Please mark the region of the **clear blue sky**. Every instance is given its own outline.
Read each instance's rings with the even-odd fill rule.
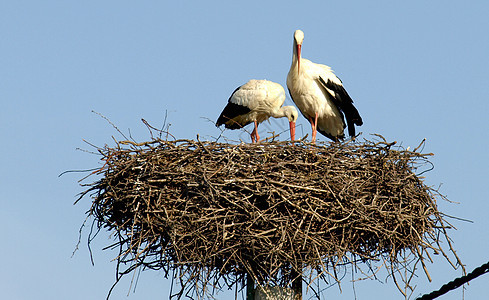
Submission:
[[[72,205],[82,188],[77,184],[80,174],[57,175],[66,170],[99,167],[98,157],[75,149],[88,147],[82,139],[97,145],[112,144],[112,135],[121,138],[107,122],[91,111],[102,113],[126,133],[129,128],[137,141],[150,138],[140,119],[144,118],[157,127],[161,126],[167,111],[171,134],[179,138],[213,139],[221,133],[208,119],[215,121],[233,90],[250,79],[268,79],[284,85],[291,61],[293,31],[300,28],[305,32],[303,57],[331,66],[342,80],[364,119],[363,134],[379,133],[406,146],[416,146],[423,138],[427,139],[426,152],[434,152],[435,170],[426,174],[428,185],[441,186],[441,192],[460,204],[438,203],[442,211],[474,222],[453,221],[459,230],[450,232],[456,249],[469,271],[489,260],[488,138],[489,88],[489,3],[485,1],[224,1],[217,3],[206,1],[26,1],[19,0],[0,3],[0,134],[1,146],[0,201],[0,224],[2,231],[0,286],[3,299],[103,299],[114,280],[115,253],[100,249],[111,242],[107,233],[101,233],[92,246],[95,266],[91,265],[85,239],[75,256],[71,257],[78,238],[78,230],[90,205],[88,198],[76,206]],[[115,288],[112,299],[167,299],[170,281],[163,279],[161,272],[142,272],[135,294],[129,291],[129,277]],[[415,296],[433,290],[461,273],[452,270],[442,258],[428,265],[433,281],[429,283],[420,271]],[[367,280],[355,284],[356,299],[401,298],[390,279],[385,283]],[[482,299],[488,295],[489,274],[473,281],[465,290],[465,299]],[[345,280],[342,294],[335,286],[325,293],[328,299],[353,299],[353,286]],[[286,121],[273,121],[260,127],[260,136],[267,136],[267,131],[287,128]],[[301,116],[297,135],[311,134],[309,125]],[[249,136],[241,132],[226,131],[227,137],[249,141]],[[440,299],[463,299],[459,289]],[[224,293],[218,298],[225,299],[232,294]]]

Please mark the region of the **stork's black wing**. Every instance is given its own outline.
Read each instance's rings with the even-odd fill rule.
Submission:
[[[241,128],[245,126],[250,123],[245,124],[241,124],[237,122],[233,121],[233,119],[241,115],[248,114],[251,110],[249,107],[237,104],[232,102],[233,95],[242,87],[240,86],[233,92],[228,100],[228,103],[224,109],[221,113],[216,123],[217,127],[225,124],[225,127],[229,129],[237,129]]]
[[[320,84],[323,86],[330,96],[337,108],[343,112],[345,116],[348,128],[348,132],[350,136],[355,136],[355,129],[354,125],[360,126],[364,123],[357,109],[353,106],[353,101],[345,89],[342,84],[338,84],[334,82],[329,79],[326,80],[320,76],[319,79]]]

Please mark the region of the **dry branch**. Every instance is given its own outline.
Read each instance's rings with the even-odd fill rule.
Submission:
[[[428,252],[439,252],[460,262],[450,244],[447,250],[442,249],[440,238],[449,241],[446,230],[451,228],[437,208],[436,198],[445,198],[432,188],[425,185],[419,175],[431,167],[427,154],[402,149],[379,136],[372,141],[312,145],[301,142],[275,142],[259,144],[229,144],[188,140],[167,141],[158,139],[143,143],[118,142],[116,147],[99,148],[104,165],[97,173],[102,176],[82,194],[93,197],[93,203],[88,213],[99,228],[105,228],[117,238],[113,247],[119,250],[117,269],[122,276],[138,268],[163,269],[167,276],[174,276],[181,285],[180,295],[184,290],[202,294],[213,293],[212,287],[241,285],[249,273],[258,284],[289,285],[293,273],[317,272],[313,278],[340,280],[336,273],[347,265],[359,268],[363,262],[367,267],[366,276],[375,276],[378,271],[370,265],[377,260],[388,268],[400,290],[399,277],[408,288],[415,266],[404,277],[406,265],[420,263],[429,277],[424,260],[429,258]]]

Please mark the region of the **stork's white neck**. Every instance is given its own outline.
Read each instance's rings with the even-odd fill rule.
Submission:
[[[298,49],[298,45],[302,46],[302,45],[304,38],[304,34],[301,30],[297,30],[294,32],[293,45],[293,63],[296,63],[298,59],[298,52],[297,54]]]
[[[289,122],[294,122],[296,121],[298,117],[298,113],[295,107],[293,106],[283,106],[279,108],[273,111],[272,110],[271,116],[275,118],[279,118],[286,117],[288,118]]]
[[[293,44],[293,48],[292,65],[292,69],[294,66],[297,67],[298,54],[297,51],[297,43],[295,39],[294,38]]]
[[[293,55],[292,59],[291,72],[295,72],[296,67],[298,70],[296,71],[300,71],[300,65],[302,61],[301,55],[301,49],[304,37],[304,33],[300,30],[296,30],[294,33],[293,44]]]
[[[278,118],[286,117],[285,111],[284,108],[286,107],[279,107],[281,108],[272,111],[271,113],[271,117]]]

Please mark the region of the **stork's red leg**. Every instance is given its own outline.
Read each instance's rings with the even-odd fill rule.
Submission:
[[[318,116],[318,112],[316,112],[315,115],[315,120],[314,124],[315,124],[314,128],[313,141],[315,144],[317,132],[317,126]]]
[[[310,117],[309,116],[309,121],[311,125],[312,133],[312,137],[314,137],[314,130],[315,132],[314,124],[314,120]]]
[[[251,136],[252,142],[257,143],[259,142],[259,138],[260,138],[258,134],[257,129],[258,125],[256,120],[255,119],[254,124],[255,126],[253,132],[252,130]]]
[[[313,121],[312,117],[309,117],[309,120],[311,124],[312,131],[312,135],[311,142],[315,144],[317,132],[317,125],[318,113],[316,112],[314,120]]]
[[[258,124],[256,120],[254,121],[255,129],[255,139],[256,141],[254,142],[258,143],[260,138],[258,134],[258,129],[257,131]]]

